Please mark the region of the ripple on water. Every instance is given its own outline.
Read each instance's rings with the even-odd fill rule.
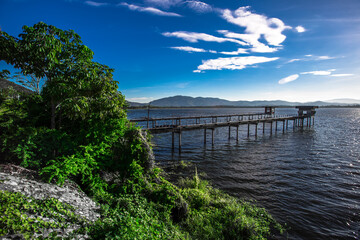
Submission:
[[[271,136],[267,127],[264,136],[260,130],[257,140],[253,135],[247,138],[247,126],[240,127],[239,142],[236,143],[234,129],[231,133],[233,137],[228,141],[228,128],[216,129],[215,134],[215,147],[209,145],[210,135],[208,135],[208,144],[204,148],[203,141],[203,131],[184,132],[182,139],[182,155],[171,154],[171,144],[169,135],[164,134],[153,137],[156,144],[155,152],[157,159],[163,166],[179,160],[191,161],[197,166],[198,170],[207,174],[207,178],[214,184],[235,196],[247,199],[255,199],[258,205],[265,207],[280,223],[286,223],[289,228],[288,239],[360,239],[360,109],[318,109],[314,128],[293,131],[291,125],[284,135],[280,130]],[[249,112],[245,109],[190,109],[164,110],[154,110],[154,116],[177,116],[214,114],[229,114],[243,112]],[[134,118],[146,116],[146,110],[129,111],[129,116]],[[295,113],[294,109],[277,109],[280,114]],[[257,108],[248,111],[258,112]]]

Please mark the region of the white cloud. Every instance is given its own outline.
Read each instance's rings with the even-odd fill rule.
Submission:
[[[248,6],[246,7],[241,7],[234,11],[228,9],[222,10],[222,17],[229,22],[234,24],[245,28],[245,32],[258,40],[263,36],[270,45],[279,46],[287,37],[281,33],[287,29],[291,29],[291,27],[284,24],[280,19],[276,18],[269,18],[266,16],[250,12]]]
[[[300,74],[310,74],[320,76],[324,76],[331,75],[332,72],[336,70],[337,69],[329,69],[331,70],[321,71],[315,71],[303,72]]]
[[[302,26],[298,26],[294,29],[299,33],[302,33],[308,31]]]
[[[274,61],[280,58],[276,57],[272,58],[264,57],[251,56],[247,57],[240,57],[222,58],[212,59],[201,62],[203,63],[196,68],[198,69],[193,71],[196,72],[201,72],[207,70],[217,70],[228,69],[232,70],[239,69],[237,70],[243,69],[250,65],[253,65],[259,63],[263,63],[273,61]]]
[[[145,2],[148,2],[146,3],[154,5],[164,8],[169,8],[173,6],[177,5],[182,2],[184,1],[182,0],[145,0]]]
[[[181,17],[181,15],[176,13],[170,12],[166,12],[156,8],[150,7],[145,7],[139,6],[132,4],[125,3],[121,3],[117,5],[124,6],[125,6],[129,8],[129,9],[134,11],[145,12],[160,16],[178,17]]]
[[[287,62],[288,63],[293,63],[291,62],[301,61],[303,59],[292,59]]]
[[[166,32],[162,33],[164,36],[169,37],[175,37],[180,38],[186,41],[195,43],[199,41],[200,40],[210,42],[216,42],[220,43],[227,42],[233,42],[242,45],[247,45],[243,42],[235,39],[229,38],[222,38],[213,36],[208,34],[202,33],[191,32],[183,31],[177,31],[175,32]]]
[[[155,98],[151,97],[136,97],[127,99],[126,100],[133,102],[143,103],[147,103],[153,100]]]
[[[335,77],[343,77],[354,76],[354,74],[333,74],[330,76]]]
[[[253,52],[265,53],[274,52],[278,50],[277,48],[272,48],[258,41],[259,38],[260,37],[254,34],[242,34],[226,31],[228,30],[219,30],[218,32],[224,35],[225,37],[230,38],[240,39],[246,42],[247,44],[252,46],[252,48],[250,50]]]
[[[84,3],[91,6],[98,7],[105,6],[109,4],[107,3],[103,3],[91,1],[85,1]]]
[[[199,1],[185,1],[185,4],[190,8],[197,12],[202,13],[210,12],[212,11],[212,7],[209,5],[203,2]]]
[[[224,51],[218,53],[220,53],[226,55],[235,55],[244,54],[248,54],[247,49],[240,48],[239,47],[237,51],[228,52]]]
[[[177,47],[172,47],[170,48],[183,51],[190,52],[208,52],[207,50],[199,48],[196,48],[188,46],[181,46]]]
[[[335,57],[325,56],[319,56],[315,58],[317,59],[315,60],[326,60],[335,59]]]
[[[260,44],[250,49],[252,52],[263,53],[270,53],[275,52],[279,49],[277,48],[272,48],[264,44],[260,43]]]
[[[291,75],[287,77],[283,78],[277,82],[280,84],[284,84],[294,81],[299,78],[299,75],[297,74],[293,74],[295,75]]]
[[[318,61],[334,59],[337,57],[323,56],[316,56],[309,54],[304,56],[307,58],[300,58],[292,59],[285,63],[290,63],[298,61]]]

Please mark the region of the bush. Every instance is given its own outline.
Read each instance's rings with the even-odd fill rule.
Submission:
[[[95,223],[89,230],[89,235],[93,239],[172,239],[187,239],[186,234],[181,231],[179,227],[173,224],[168,213],[166,212],[160,212],[155,208],[153,203],[150,202],[143,197],[131,194],[132,195],[123,195],[113,200],[112,203],[108,204],[102,206],[103,213],[103,217],[97,221]]]

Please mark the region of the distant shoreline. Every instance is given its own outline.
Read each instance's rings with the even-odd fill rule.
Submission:
[[[150,109],[190,109],[201,108],[205,109],[212,108],[265,108],[265,106],[186,106],[178,107],[160,106],[150,106]],[[319,106],[319,108],[360,108],[360,105],[340,106],[342,105],[330,105],[328,106]],[[148,105],[144,106],[139,106],[127,107],[127,109],[147,109],[148,107]],[[295,108],[295,106],[272,106],[270,107],[281,108]]]

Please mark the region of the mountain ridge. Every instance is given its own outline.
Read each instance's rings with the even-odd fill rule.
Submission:
[[[249,101],[243,100],[235,101],[231,101],[219,98],[207,97],[193,97],[187,96],[177,95],[175,96],[167,97],[155,100],[148,103],[141,103],[129,102],[130,106],[135,107],[147,106],[149,105],[153,107],[215,107],[219,106],[226,107],[224,106],[235,107],[250,107],[273,106],[295,106],[302,105],[325,106],[331,106],[335,105],[340,106],[350,106],[356,104],[360,104],[360,100],[352,99],[337,99],[325,101],[299,102],[293,102],[281,100],[259,100]],[[337,103],[336,100],[340,100]]]

